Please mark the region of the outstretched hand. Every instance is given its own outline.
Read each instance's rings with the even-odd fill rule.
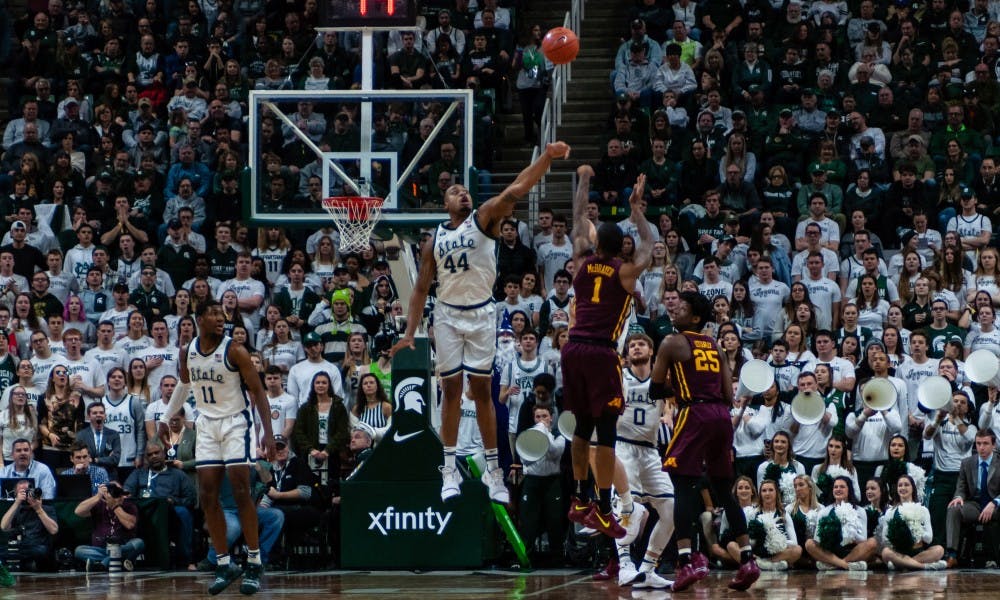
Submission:
[[[629,201],[632,215],[637,211],[641,213],[641,203],[644,197],[644,191],[646,180],[646,174],[640,174],[637,178],[632,191]]]
[[[570,153],[570,146],[564,142],[560,141],[547,144],[545,151],[548,156],[553,159],[568,158]]]
[[[588,164],[581,164],[577,169],[577,175],[581,177],[585,177],[589,178],[594,176],[595,172],[592,166]]]

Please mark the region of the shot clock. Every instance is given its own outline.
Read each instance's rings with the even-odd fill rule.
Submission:
[[[414,0],[320,0],[320,18],[321,28],[364,28],[368,27],[387,28],[409,28],[415,26],[417,14]]]

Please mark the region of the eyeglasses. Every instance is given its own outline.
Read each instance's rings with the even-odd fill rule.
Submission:
[[[68,375],[68,371],[66,370],[53,370],[53,374],[56,375]]]

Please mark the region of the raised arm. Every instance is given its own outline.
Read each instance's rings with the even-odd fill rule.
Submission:
[[[543,154],[534,162],[522,171],[513,182],[498,195],[490,199],[479,208],[477,213],[480,227],[486,231],[498,234],[500,222],[512,214],[518,201],[528,194],[549,169],[554,158],[567,158],[571,148],[563,142],[556,142],[547,145]]]
[[[578,183],[573,202],[573,226],[572,233],[574,258],[579,257],[592,248],[595,236],[594,225],[586,218],[586,206],[589,198],[590,182],[595,173],[591,165],[582,165],[577,168]]]
[[[633,289],[636,279],[651,265],[651,256],[654,239],[647,220],[641,208],[646,178],[645,174],[640,174],[637,178],[631,195],[629,199],[630,207],[630,219],[637,229],[640,238],[633,262],[622,265],[619,276],[625,289]]]

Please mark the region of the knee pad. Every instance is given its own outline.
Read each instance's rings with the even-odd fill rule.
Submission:
[[[614,447],[617,434],[617,415],[602,415],[596,419],[595,425],[597,436],[597,445],[612,448]]]

